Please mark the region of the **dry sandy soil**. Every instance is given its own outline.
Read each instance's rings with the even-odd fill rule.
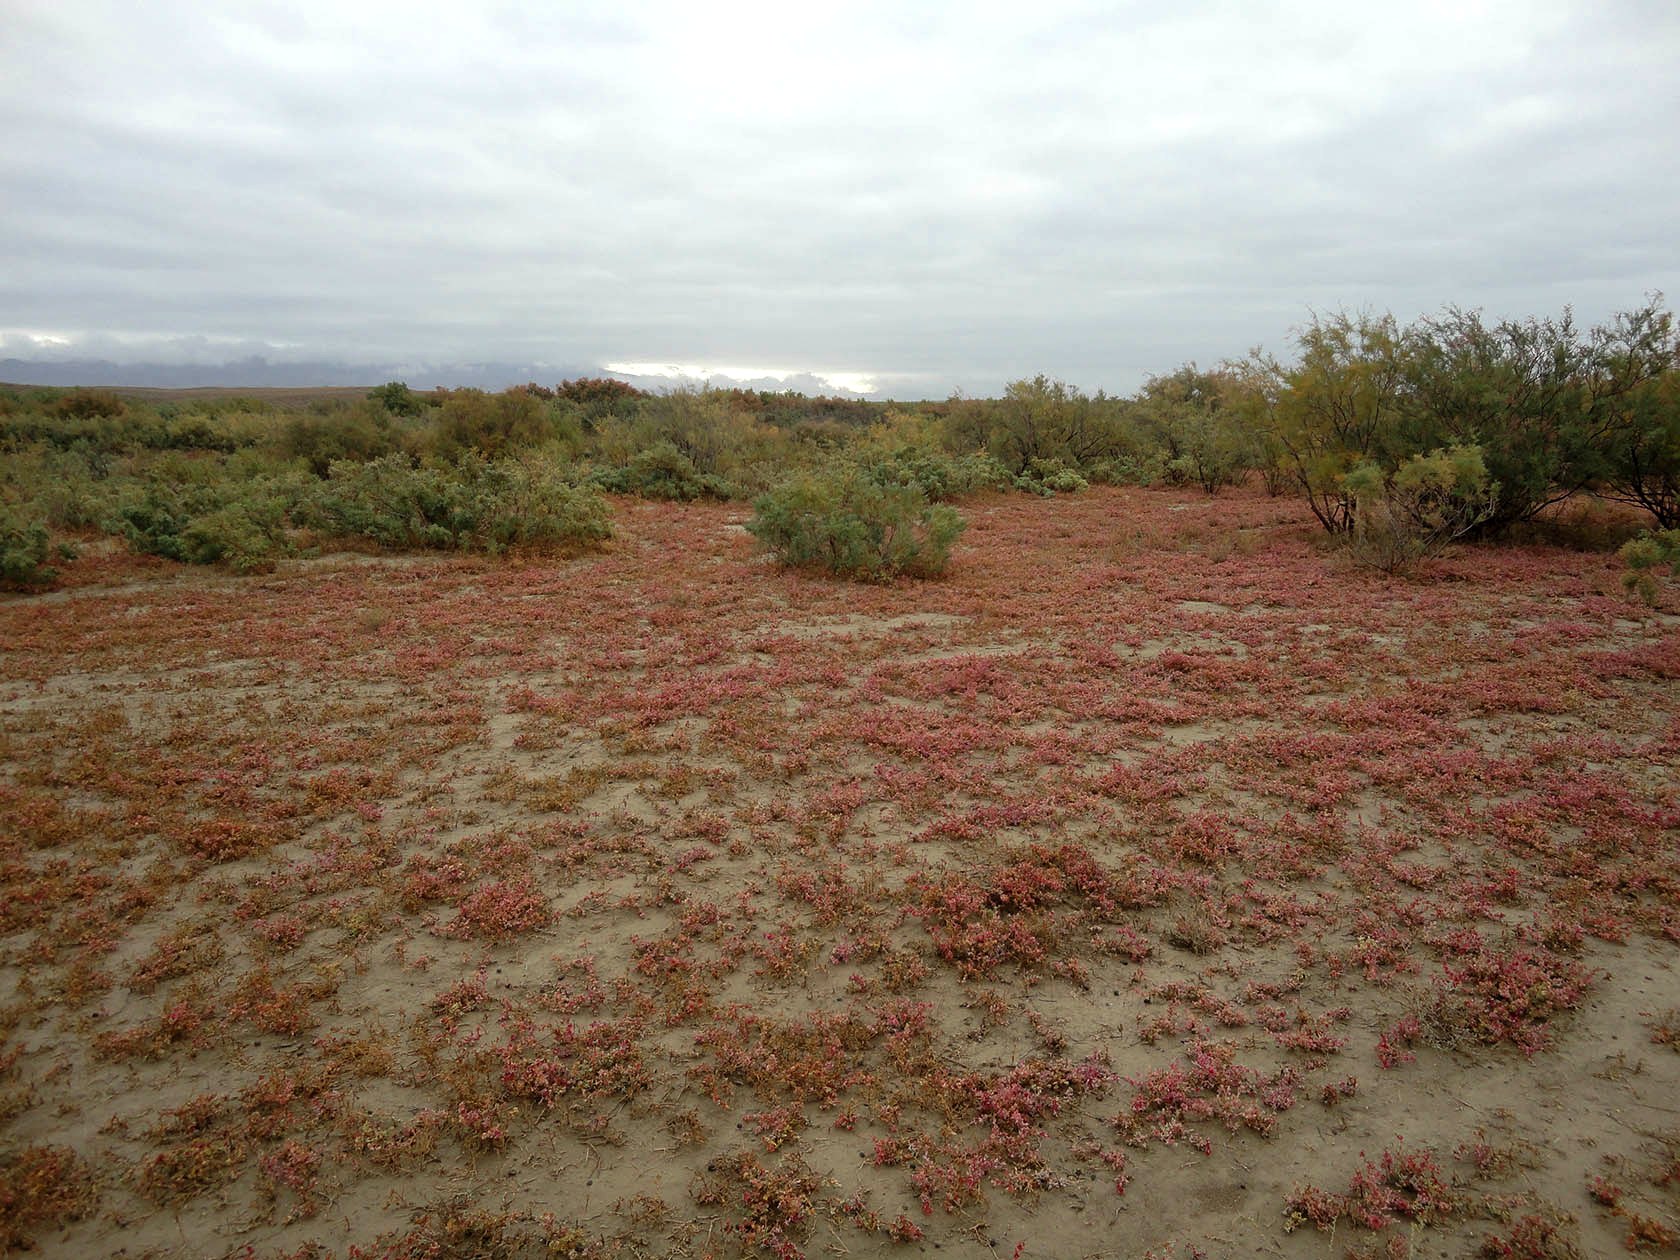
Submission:
[[[756,552],[738,507],[615,503],[620,536],[604,554],[569,560],[329,557],[249,580],[113,562],[95,584],[0,603],[0,1251],[135,1256],[1566,1256],[1674,1249],[1680,1205],[1680,618],[1624,599],[1612,557],[1546,548],[1465,549],[1407,580],[1356,573],[1325,552],[1295,504],[1258,497],[1096,490],[1075,497],[982,499],[945,580],[862,588],[779,571]]]

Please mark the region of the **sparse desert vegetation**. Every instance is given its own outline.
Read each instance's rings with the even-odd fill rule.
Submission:
[[[421,398],[398,386],[312,411],[219,402],[171,409],[89,392],[19,395],[6,404],[6,576],[35,591],[0,601],[0,1247],[52,1255],[399,1256],[1567,1256],[1674,1250],[1679,1232],[1680,622],[1661,517],[1606,503],[1622,474],[1566,442],[1544,479],[1514,487],[1491,429],[1420,428],[1422,385],[1364,394],[1384,331],[1320,324],[1301,364],[1181,372],[1121,401],[1028,381],[997,400],[903,408],[758,395],[643,397],[608,383]],[[1630,316],[1566,377],[1578,421],[1621,398],[1600,451],[1651,419],[1674,364],[1632,365],[1643,317]],[[1309,423],[1336,380],[1386,447]],[[1450,343],[1496,374],[1501,336],[1460,322]],[[1391,340],[1436,373],[1421,332]]]

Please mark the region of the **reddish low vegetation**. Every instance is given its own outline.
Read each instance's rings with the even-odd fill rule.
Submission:
[[[326,558],[253,580],[156,567],[0,609],[0,1252],[279,1257],[975,1255],[1569,1256],[1674,1249],[1680,1232],[1680,1039],[1680,616],[1627,601],[1614,557],[1542,546],[1465,547],[1396,580],[1348,566],[1293,500],[1096,488],[1078,496],[980,498],[944,579],[860,587],[777,569],[755,549],[739,505],[614,502],[619,536],[602,554],[577,559]]]

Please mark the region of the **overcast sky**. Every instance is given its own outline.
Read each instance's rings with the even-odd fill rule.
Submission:
[[[1591,322],[1657,291],[1680,301],[1680,2],[1216,3],[555,4],[203,3],[0,0],[0,357],[215,362],[247,356],[407,365],[417,379],[442,364],[485,361],[760,377],[772,371],[906,396],[988,392],[1039,371],[1087,388],[1130,392],[1149,374],[1266,347],[1281,352],[1310,310],[1371,307],[1408,319],[1453,302],[1501,315],[1554,314],[1568,303]]]

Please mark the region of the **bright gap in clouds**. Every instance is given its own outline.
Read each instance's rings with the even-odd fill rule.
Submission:
[[[74,343],[70,337],[50,332],[25,329],[0,329],[0,349],[11,349],[50,350],[68,347]]]
[[[664,378],[674,380],[709,381],[714,378],[726,378],[732,382],[785,381],[796,377],[813,378],[836,390],[864,394],[874,392],[877,387],[877,378],[869,374],[851,372],[740,365],[707,365],[686,363],[630,362],[610,362],[603,365],[607,372],[631,376]]]

